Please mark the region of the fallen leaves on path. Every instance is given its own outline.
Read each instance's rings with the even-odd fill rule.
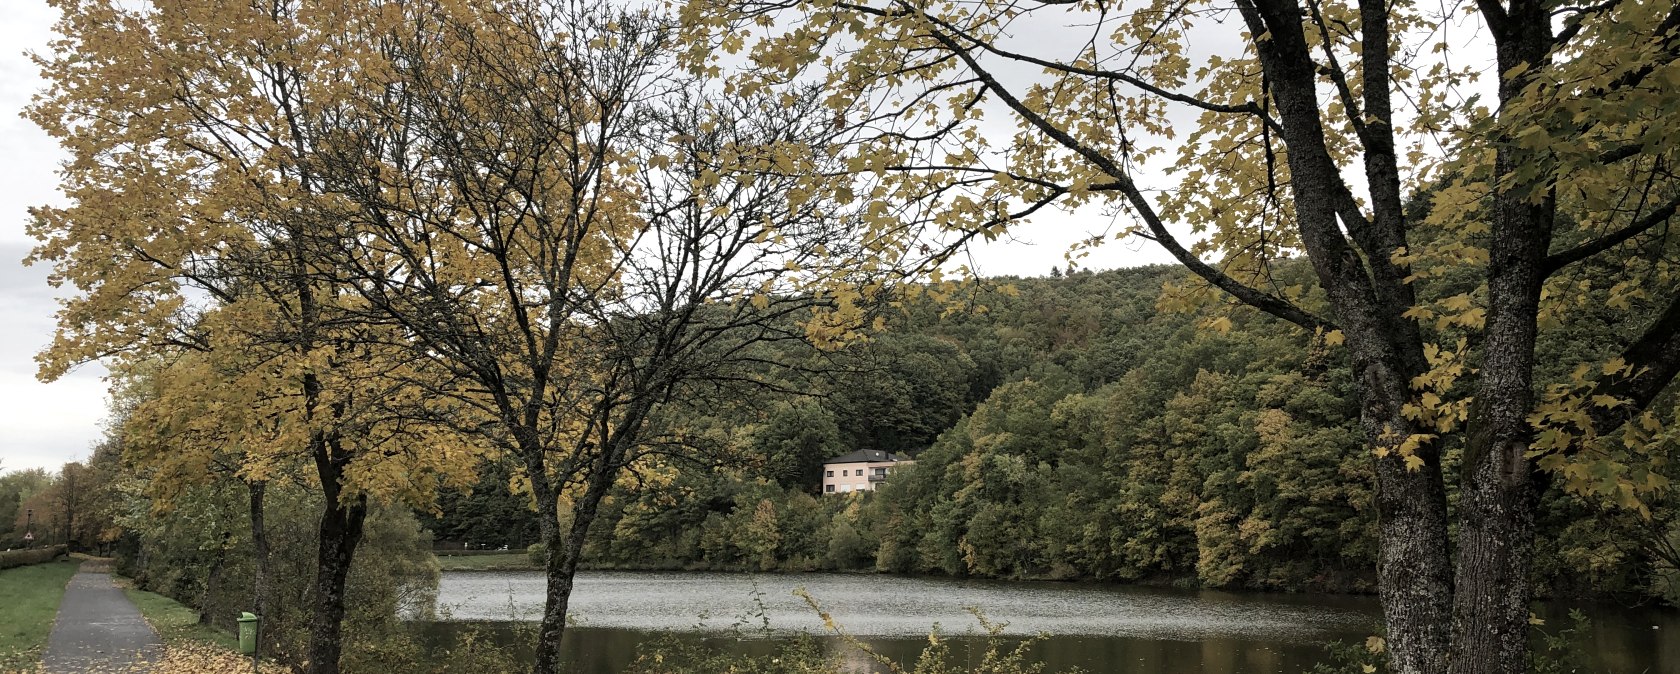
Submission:
[[[249,657],[230,652],[221,648],[196,644],[180,644],[166,647],[163,658],[150,670],[151,674],[244,674],[252,672],[252,665]],[[260,667],[261,674],[291,674],[291,669],[280,664],[265,662]]]
[[[250,658],[218,647],[200,644],[178,644],[164,647],[160,660],[153,664],[139,663],[123,666],[92,666],[81,674],[249,674],[253,671]],[[263,662],[259,674],[292,674],[293,670],[278,663]],[[40,670],[37,666],[26,669],[10,669],[0,674],[34,674]]]

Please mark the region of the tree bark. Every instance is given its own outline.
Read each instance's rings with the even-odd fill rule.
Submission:
[[[210,568],[207,574],[205,586],[198,601],[198,607],[199,613],[197,623],[201,625],[211,625],[214,612],[212,602],[221,579],[225,565],[229,535],[224,532],[218,545]]]
[[[1410,469],[1395,448],[1412,426],[1400,412],[1410,389],[1392,366],[1375,354],[1359,355],[1359,345],[1349,338],[1356,355],[1358,393],[1362,402],[1361,422],[1368,449],[1382,449],[1386,455],[1374,457],[1379,544],[1378,589],[1384,616],[1392,672],[1408,674],[1440,674],[1446,670],[1449,648],[1449,628],[1454,589],[1448,535],[1448,508],[1437,447],[1428,444],[1415,450],[1423,465]]]
[[[1421,469],[1409,470],[1398,456],[1376,458],[1376,498],[1379,534],[1378,590],[1383,610],[1392,672],[1410,674],[1439,674],[1446,670],[1449,641],[1448,625],[1454,593],[1449,552],[1446,496],[1438,458],[1430,455]]]
[[[539,533],[546,550],[545,569],[545,605],[536,644],[536,656],[533,668],[534,674],[554,674],[559,671],[560,641],[564,634],[572,575],[557,567],[554,560],[560,555],[565,539],[559,525],[557,495],[549,485],[545,472],[545,464],[540,458],[535,460],[527,458],[527,469],[539,515]],[[558,588],[556,581],[564,581],[564,588]]]
[[[1545,154],[1521,150],[1509,143],[1501,143],[1495,158],[1495,175],[1500,178],[1493,196],[1488,271],[1488,307],[1483,354],[1471,417],[1460,503],[1460,524],[1453,626],[1452,674],[1519,674],[1527,670],[1531,562],[1537,497],[1532,465],[1526,454],[1534,433],[1527,417],[1533,406],[1533,380],[1538,310],[1555,218],[1554,188],[1546,184],[1506,184],[1523,166],[1550,160]],[[1550,17],[1538,1],[1514,0],[1503,16],[1489,20],[1496,42],[1502,109],[1529,84],[1527,75],[1504,76],[1523,65],[1536,70],[1547,61],[1551,44]]]
[[[64,530],[64,542],[68,545],[67,549],[73,552],[79,551],[77,543],[74,539],[74,526],[76,505],[75,500],[78,494],[75,482],[75,471],[66,469],[62,472],[65,482],[62,497],[65,515]]]
[[[1388,258],[1404,242],[1403,217],[1394,198],[1385,199],[1374,223],[1349,206],[1354,201],[1328,148],[1320,110],[1318,74],[1303,27],[1303,8],[1292,0],[1239,0],[1238,6],[1252,35],[1270,34],[1270,38],[1253,43],[1266,74],[1286,145],[1301,239],[1348,343],[1360,401],[1362,430],[1375,462],[1380,550],[1378,585],[1385,617],[1393,671],[1402,674],[1442,674],[1446,669],[1453,590],[1445,492],[1437,448],[1428,442],[1414,450],[1422,465],[1411,469],[1397,450],[1402,441],[1420,431],[1401,411],[1412,395],[1411,380],[1427,368],[1416,328],[1403,315],[1412,294]],[[1375,177],[1385,185],[1389,178],[1386,168],[1374,166]]]
[[[339,674],[342,648],[342,623],[345,613],[345,589],[355,550],[361,539],[367,511],[367,499],[364,494],[345,501],[339,481],[342,475],[342,466],[334,459],[318,458],[326,503],[320,520],[316,579],[312,597],[314,605],[306,654],[308,674]],[[317,457],[324,457],[324,449]]]
[[[566,624],[570,596],[588,532],[597,514],[599,504],[613,484],[612,473],[605,468],[606,461],[598,461],[588,480],[585,492],[573,510],[571,527],[562,534],[557,517],[557,503],[548,506],[554,516],[545,515],[544,543],[549,552],[545,567],[546,579],[545,608],[537,646],[537,657],[533,670],[534,674],[560,674],[562,659],[562,640]]]
[[[251,590],[251,600],[252,612],[259,617],[265,616],[269,594],[269,584],[271,576],[271,562],[265,517],[266,481],[256,481],[247,483],[249,495],[249,515],[252,534],[253,553],[255,564],[255,574]]]

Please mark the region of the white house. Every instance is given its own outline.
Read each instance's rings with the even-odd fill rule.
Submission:
[[[885,481],[895,468],[914,463],[907,457],[880,450],[858,450],[825,461],[823,465],[823,493],[828,494],[873,491],[878,484]]]

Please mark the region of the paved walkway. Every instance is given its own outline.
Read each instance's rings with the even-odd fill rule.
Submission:
[[[86,562],[68,584],[50,635],[44,661],[45,674],[112,674],[148,671],[160,654],[161,642],[154,630],[145,622],[137,608],[113,582],[108,571],[108,562]]]

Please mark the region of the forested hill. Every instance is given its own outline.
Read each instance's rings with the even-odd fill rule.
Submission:
[[[1001,577],[1180,583],[1210,587],[1348,591],[1370,590],[1377,548],[1368,459],[1362,452],[1348,370],[1338,349],[1262,314],[1215,304],[1188,312],[1160,310],[1163,287],[1184,280],[1176,267],[1146,267],[989,281],[954,304],[913,303],[872,341],[835,356],[839,371],[814,377],[815,396],[766,394],[685,422],[712,430],[742,460],[707,466],[672,463],[631,483],[607,503],[587,553],[597,566],[682,568],[847,569]],[[1675,533],[1672,507],[1649,519],[1580,502],[1553,489],[1545,495],[1536,574],[1553,593],[1671,594],[1672,571],[1658,564],[1646,543]],[[431,526],[438,539],[518,547],[535,540],[535,525],[520,499],[507,494],[508,473],[492,471],[471,495],[451,495]],[[874,495],[821,497],[816,489],[822,459],[861,447],[911,453],[918,460]],[[1311,286],[1305,277],[1275,282]]]

